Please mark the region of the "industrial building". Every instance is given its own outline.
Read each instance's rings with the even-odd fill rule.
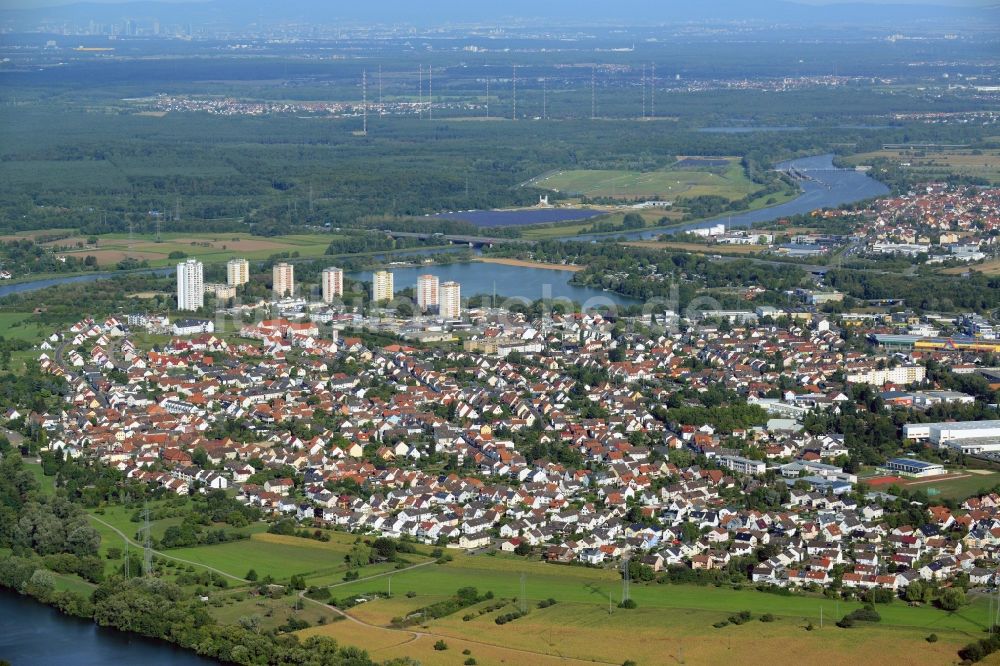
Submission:
[[[941,448],[949,448],[969,454],[990,453],[1000,451],[1000,420],[950,422],[903,425],[903,438],[919,441],[927,441]]]

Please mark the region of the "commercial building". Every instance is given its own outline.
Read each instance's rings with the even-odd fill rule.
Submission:
[[[437,310],[440,304],[440,295],[439,280],[437,276],[427,274],[419,276],[417,280],[416,295],[418,308],[423,312],[427,312],[433,310]]]
[[[944,468],[942,464],[938,463],[932,463],[915,459],[901,458],[895,458],[887,461],[882,468],[888,472],[901,474],[906,476],[917,477],[935,476],[944,474]]]
[[[249,282],[249,263],[246,259],[240,258],[236,258],[227,262],[227,284],[231,286],[239,286]]]
[[[343,270],[336,267],[328,267],[321,272],[321,280],[322,298],[325,303],[332,303],[335,299],[343,296]]]
[[[177,310],[195,311],[202,307],[204,303],[203,263],[195,259],[190,259],[177,265]]]
[[[457,320],[461,318],[461,291],[460,284],[456,282],[450,281],[441,285],[440,292],[440,314],[442,318],[452,320]]]
[[[284,262],[274,265],[272,272],[273,292],[278,298],[282,298],[294,295],[294,266]]]
[[[992,340],[957,336],[953,337],[925,337],[917,335],[907,335],[875,334],[869,338],[876,344],[889,350],[909,350],[962,351],[1000,353],[1000,340]]]
[[[387,271],[378,271],[373,274],[372,289],[372,299],[374,302],[387,301],[393,299],[394,289],[394,278],[392,273]]]

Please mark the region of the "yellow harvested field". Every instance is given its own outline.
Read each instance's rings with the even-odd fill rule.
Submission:
[[[768,247],[764,245],[709,245],[696,243],[659,241],[635,241],[623,243],[627,246],[650,249],[667,249],[682,250],[694,253],[716,254],[745,255],[767,251]]]
[[[484,257],[479,260],[484,263],[498,264],[519,267],[576,272],[584,270],[585,266],[573,265],[568,265],[503,258]]]
[[[425,666],[452,666],[463,662],[468,657],[462,652],[466,649],[479,665],[489,666],[530,664],[544,666],[559,664],[581,665],[586,664],[617,664],[621,661],[606,662],[592,659],[578,659],[560,656],[558,650],[544,649],[540,651],[508,647],[474,639],[429,633],[422,627],[415,627],[413,631],[384,629],[359,624],[350,620],[343,620],[299,631],[299,637],[319,635],[335,639],[338,643],[364,648],[376,661],[409,656]],[[435,650],[434,645],[439,640],[445,640],[448,650]]]
[[[947,274],[961,274],[970,271],[974,271],[982,273],[986,275],[1000,275],[1000,260],[993,260],[980,264],[968,266],[961,266],[944,269],[940,273]]]

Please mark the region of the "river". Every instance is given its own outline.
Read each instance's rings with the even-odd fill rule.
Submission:
[[[207,666],[218,663],[165,642],[144,638],[112,629],[99,627],[92,621],[65,615],[50,607],[0,587],[0,658],[9,662],[14,666],[61,666],[68,664],[75,666],[103,666],[107,664],[141,664],[145,666]]]
[[[567,299],[592,306],[611,304],[622,305],[636,302],[623,296],[593,288],[574,285],[569,282],[573,275],[571,271],[535,268],[476,262],[414,267],[387,268],[394,276],[394,288],[397,292],[416,285],[418,276],[424,274],[436,275],[441,283],[452,280],[460,284],[463,299],[478,294],[496,294],[503,297],[523,298],[532,301],[540,299]],[[360,271],[346,274],[350,278],[371,282],[372,271]]]
[[[722,222],[729,228],[749,227],[756,223],[769,222],[780,218],[809,213],[822,208],[832,208],[888,194],[889,188],[864,173],[849,169],[841,169],[834,166],[832,153],[782,162],[775,167],[780,170],[795,170],[809,178],[799,182],[803,192],[793,200],[774,206],[707,221],[698,221],[663,229],[616,233],[609,237],[624,237],[632,240],[649,239],[665,234],[709,227]],[[599,240],[610,235],[577,235],[566,240]]]
[[[724,221],[729,228],[745,227],[823,208],[831,208],[889,194],[888,188],[864,173],[853,170],[834,167],[832,153],[782,162],[775,167],[781,170],[794,170],[808,177],[800,182],[802,193],[794,199],[782,204],[708,221],[702,220],[668,228],[610,234],[588,234],[565,238],[565,240],[584,241],[623,237],[631,240],[650,239],[664,234],[708,227]],[[434,273],[443,281],[452,280],[460,282],[464,296],[493,293],[495,284],[498,295],[523,297],[533,300],[540,298],[567,298],[582,303],[592,299],[604,299],[617,304],[631,302],[622,297],[595,289],[575,286],[567,283],[572,276],[570,272],[478,263],[462,263],[445,266],[394,269],[397,290],[415,285],[417,276],[424,273]],[[0,286],[0,297],[66,283],[91,281],[116,276],[124,273],[95,273],[85,275],[58,277],[36,281]],[[461,246],[442,249],[412,249],[392,253],[392,257],[399,257],[462,250]],[[354,279],[371,280],[371,272],[349,273]],[[172,274],[173,267],[147,271],[162,275]],[[331,263],[336,263],[336,257],[330,257]]]

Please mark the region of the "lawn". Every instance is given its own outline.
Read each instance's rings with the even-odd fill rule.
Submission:
[[[332,532],[330,542],[264,533],[254,533],[249,541],[240,541],[218,545],[173,549],[163,552],[167,555],[217,569],[241,578],[245,576],[249,569],[254,569],[262,579],[267,574],[279,581],[288,580],[292,575],[301,574],[305,576],[307,584],[322,586],[340,583],[348,569],[344,557],[349,551],[356,537],[342,533]],[[382,564],[365,567],[358,570],[360,576],[364,577],[394,570],[395,564]],[[400,557],[411,563],[427,561],[425,556],[404,554]],[[385,584],[385,579],[379,579],[376,589],[381,590]],[[334,594],[341,597],[340,587]]]
[[[607,170],[567,170],[543,175],[531,181],[533,186],[570,194],[591,197],[610,197],[624,199],[673,199],[680,196],[691,197],[706,195],[717,195],[733,200],[742,198],[760,188],[747,178],[738,158],[706,160],[701,167],[698,159],[691,160],[693,167],[682,166],[689,161],[683,160],[668,168],[653,171]]]
[[[30,313],[22,312],[0,312],[0,336],[10,339],[22,340],[33,343],[39,342],[48,334],[37,322],[32,323],[30,319],[34,316]]]
[[[960,478],[922,482],[918,479],[906,483],[905,487],[911,490],[922,490],[928,493],[931,499],[951,499],[960,501],[972,496],[980,494],[981,489],[987,491],[1000,483],[1000,472],[991,472],[987,474],[976,474],[976,470],[956,472],[955,476]]]
[[[40,463],[31,462],[29,458],[23,458],[25,469],[31,472],[38,482],[43,493],[50,494],[54,491],[54,487],[55,477],[45,476],[42,467]]]
[[[286,623],[289,618],[294,617],[314,625],[336,621],[340,616],[334,611],[313,603],[303,600],[301,609],[295,610],[298,595],[289,595],[275,599],[253,595],[244,590],[214,593],[208,607],[209,613],[221,624],[237,624],[242,617],[258,616],[262,630],[270,630]]]

